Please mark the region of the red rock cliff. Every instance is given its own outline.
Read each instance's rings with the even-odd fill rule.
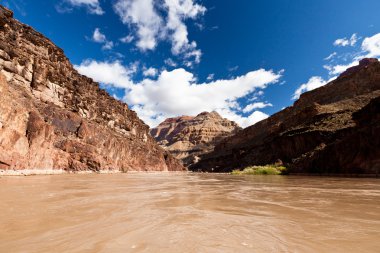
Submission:
[[[214,151],[201,157],[200,162],[191,166],[192,170],[227,172],[237,168],[243,168],[247,166],[273,164],[280,160],[294,173],[343,174],[380,174],[380,64],[377,59],[363,59],[358,66],[349,69],[335,80],[324,86],[301,95],[300,99],[292,106],[287,108],[260,122],[239,132],[235,135],[224,140],[216,146]]]
[[[29,26],[22,24],[13,18],[13,13],[0,5],[0,160],[0,170],[14,170],[25,169],[82,171],[87,170],[97,171],[108,170],[168,171],[183,170],[183,166],[167,152],[157,145],[155,141],[149,134],[149,127],[140,120],[134,111],[129,110],[127,105],[116,100],[100,89],[98,84],[91,79],[81,75],[75,70],[60,48],[56,46],[49,40]]]
[[[158,127],[151,129],[150,133],[159,143],[163,147],[169,151],[177,158],[182,160],[187,166],[192,164],[198,160],[200,156],[213,150],[216,144],[225,138],[238,132],[241,128],[234,122],[221,117],[217,112],[203,112],[195,117],[185,116],[174,118],[170,118],[161,123]]]

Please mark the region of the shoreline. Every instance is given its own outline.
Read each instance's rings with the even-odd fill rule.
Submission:
[[[116,174],[139,173],[147,173],[151,174],[158,173],[188,173],[188,171],[143,171],[133,170],[125,172],[118,170],[106,170],[94,171],[90,170],[82,171],[69,171],[61,169],[24,169],[20,170],[0,170],[0,176],[28,176],[51,175],[64,175],[71,174],[75,175],[90,174]]]
[[[90,170],[82,171],[69,171],[61,169],[24,169],[20,170],[0,170],[0,176],[29,176],[52,175],[64,175],[71,174],[75,175],[92,174],[136,174],[140,173],[153,174],[158,174],[165,173],[176,174],[191,173],[198,174],[196,173],[205,174],[231,175],[231,173],[212,173],[204,172],[182,171],[144,171],[132,170],[125,172],[118,170],[106,170],[94,171]],[[324,177],[350,178],[380,178],[380,174],[323,174],[301,173],[292,173],[285,175],[277,175],[280,176],[285,176]],[[241,175],[244,176],[259,176],[257,175]],[[259,175],[262,176],[267,176],[265,175]]]

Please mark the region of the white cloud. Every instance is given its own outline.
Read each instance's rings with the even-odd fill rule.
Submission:
[[[334,58],[337,54],[337,52],[334,52],[332,53],[328,56],[325,58],[323,59],[327,61],[328,61]]]
[[[359,64],[359,62],[358,61],[354,61],[348,64],[339,64],[334,66],[326,65],[323,66],[325,69],[329,71],[329,74],[330,76],[334,76],[338,75],[342,73],[349,68],[355,66]]]
[[[368,37],[364,39],[361,46],[360,51],[355,53],[349,54],[351,57],[351,61],[348,63],[332,65],[324,65],[323,67],[327,70],[329,71],[329,76],[334,76],[338,75],[342,73],[349,68],[358,65],[360,60],[363,58],[373,58],[380,57],[380,33],[373,35],[372,37]]]
[[[97,0],[64,0],[64,3],[68,4],[74,7],[86,7],[89,13],[93,14],[100,15],[104,14],[104,12],[100,5],[99,1]]]
[[[258,88],[264,88],[269,84],[277,81],[281,76],[270,71],[261,70],[250,72],[243,76],[230,80],[219,80],[208,83],[197,84],[194,80],[194,76],[183,69],[176,69],[172,71],[163,71],[155,81],[147,79],[137,85],[126,94],[125,99],[127,103],[133,105],[133,108],[141,114],[151,112],[149,115],[140,116],[149,124],[153,126],[159,123],[159,116],[166,118],[181,115],[195,115],[202,111],[218,111],[225,117],[230,118],[234,117],[237,122],[244,126],[249,122],[253,122],[254,118],[245,118],[240,116],[232,110],[231,105],[235,100],[248,94]]]
[[[268,107],[272,107],[273,105],[271,103],[257,102],[256,103],[250,104],[246,106],[243,110],[244,113],[248,113],[254,110],[255,109],[260,109]]]
[[[358,37],[356,33],[352,35],[349,39],[345,38],[338,39],[334,42],[334,46],[339,46],[343,47],[350,46],[355,46],[358,40]]]
[[[230,67],[229,66],[228,71],[232,72],[237,70],[239,67],[237,64],[236,66]]]
[[[169,58],[165,60],[164,63],[169,66],[172,67],[176,67],[177,65],[176,61],[175,63],[173,59]]]
[[[75,69],[77,69],[80,74],[85,75],[92,78],[96,81],[113,87],[121,88],[125,88],[127,89],[133,87],[133,83],[131,80],[131,76],[136,70],[134,64],[128,68],[123,66],[119,61],[111,62],[98,62],[94,60],[87,60],[78,65],[74,65]]]
[[[365,57],[380,57],[380,33],[377,34],[373,36],[364,39],[362,45],[362,50],[366,53]]]
[[[156,11],[154,7],[154,0],[118,0],[113,6],[115,11],[119,16],[124,24],[132,25],[136,27],[138,40],[137,43],[137,47],[144,51],[148,50],[152,50],[156,47],[157,43],[157,39],[162,36],[160,28],[163,26],[163,21]]]
[[[93,33],[93,34],[92,38],[94,42],[101,43],[103,44],[102,49],[105,50],[111,50],[113,48],[114,44],[112,41],[108,41],[105,35],[101,32],[99,28],[96,28]]]
[[[197,47],[196,41],[190,42],[188,38],[188,32],[185,20],[191,19],[195,20],[207,10],[204,6],[195,3],[195,0],[117,0],[114,6],[114,10],[120,17],[123,23],[135,27],[138,40],[136,46],[143,51],[151,50],[155,49],[159,41],[163,40],[167,40],[171,42],[172,46],[171,50],[174,55],[181,56],[186,60],[184,64],[191,67],[193,63],[199,63],[202,53]]]
[[[103,50],[110,50],[114,47],[114,43],[111,41],[106,41],[104,45],[102,47]]]
[[[93,36],[92,37],[95,42],[102,43],[106,42],[106,36],[102,33],[101,32],[99,28],[96,28],[93,33]]]
[[[156,80],[147,78],[137,83],[133,83],[131,75],[134,73],[135,69],[131,67],[123,67],[120,62],[99,62],[87,60],[75,68],[81,73],[91,77],[96,81],[109,85],[113,87],[124,88],[126,92],[124,99],[139,115],[145,122],[151,126],[155,126],[160,123],[163,119],[180,115],[196,115],[200,112],[205,111],[217,111],[224,117],[228,118],[235,121],[245,127],[269,116],[257,110],[247,117],[240,116],[238,111],[240,107],[237,102],[237,99],[245,96],[259,89],[263,89],[272,83],[277,83],[281,76],[281,73],[276,73],[262,69],[256,71],[252,71],[244,75],[228,80],[217,80],[206,83],[197,83],[193,74],[181,68],[170,71],[165,70],[161,72]]]
[[[220,109],[216,110],[219,114],[228,119],[234,121],[240,125],[241,127],[245,128],[254,124],[269,117],[269,115],[264,113],[260,111],[255,111],[251,113],[248,117],[244,117],[238,114],[237,114],[229,109]]]
[[[172,43],[172,53],[175,55],[184,54],[185,58],[195,57],[195,62],[199,63],[201,55],[201,51],[196,48],[196,42],[190,42],[188,38],[188,33],[187,28],[184,22],[187,19],[195,19],[199,16],[205,14],[206,9],[203,5],[195,4],[193,0],[164,0],[164,2],[168,12],[166,28],[168,29],[169,36]]]
[[[292,99],[298,99],[303,92],[311,90],[322,86],[328,83],[336,78],[340,74],[347,70],[348,68],[359,65],[359,61],[364,58],[380,58],[380,32],[370,37],[365,38],[362,43],[360,49],[353,53],[345,54],[343,58],[335,52],[326,58],[324,60],[329,60],[335,57],[338,59],[344,59],[344,63],[340,63],[335,65],[324,65],[323,68],[327,70],[329,75],[329,80],[325,80],[319,76],[315,76],[309,79],[307,83],[303,84],[297,89],[293,95]],[[354,46],[360,38],[357,37],[357,34],[353,34],[349,40],[345,38],[337,40],[333,45],[346,46]]]
[[[153,77],[157,76],[158,72],[158,70],[152,67],[151,67],[147,69],[146,68],[143,72],[143,75],[147,77]]]
[[[120,41],[124,43],[130,43],[134,40],[134,36],[130,34],[124,37],[120,38]]]
[[[315,77],[311,77],[307,83],[301,85],[295,92],[293,96],[293,99],[298,99],[302,93],[318,88],[326,84],[327,83],[322,77],[318,76],[313,76]]]
[[[210,74],[207,76],[207,80],[210,81],[214,79],[215,74]]]

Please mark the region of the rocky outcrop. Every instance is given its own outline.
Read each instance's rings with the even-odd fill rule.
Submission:
[[[167,171],[184,170],[183,166],[166,151],[159,147],[149,133],[149,127],[140,120],[134,111],[128,109],[127,105],[116,100],[100,89],[98,84],[91,79],[78,74],[64,54],[64,52],[41,34],[14,19],[12,12],[0,6],[0,166],[1,170],[16,170],[25,169],[75,171],[126,171],[130,170],[145,171]]]
[[[192,164],[198,160],[200,155],[210,152],[221,140],[238,132],[241,128],[234,122],[221,117],[217,112],[203,112],[195,117],[187,116],[183,116],[175,118],[168,118],[157,127],[150,130],[151,135],[158,141],[160,145],[169,151],[175,157],[182,160],[187,166]]]
[[[380,170],[380,68],[380,64],[377,59],[363,59],[358,66],[349,69],[335,80],[324,86],[304,94],[291,106],[256,124],[241,131],[235,135],[225,139],[215,147],[214,151],[201,157],[200,162],[191,166],[192,170],[223,172],[252,165],[263,165],[283,162],[289,169],[290,173],[347,174],[378,174]]]

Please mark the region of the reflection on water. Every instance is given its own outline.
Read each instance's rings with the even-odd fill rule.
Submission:
[[[178,252],[379,252],[380,244],[380,181],[376,179],[358,179],[268,176],[243,176],[196,174],[162,174],[72,175],[20,177],[0,177],[0,252]]]

